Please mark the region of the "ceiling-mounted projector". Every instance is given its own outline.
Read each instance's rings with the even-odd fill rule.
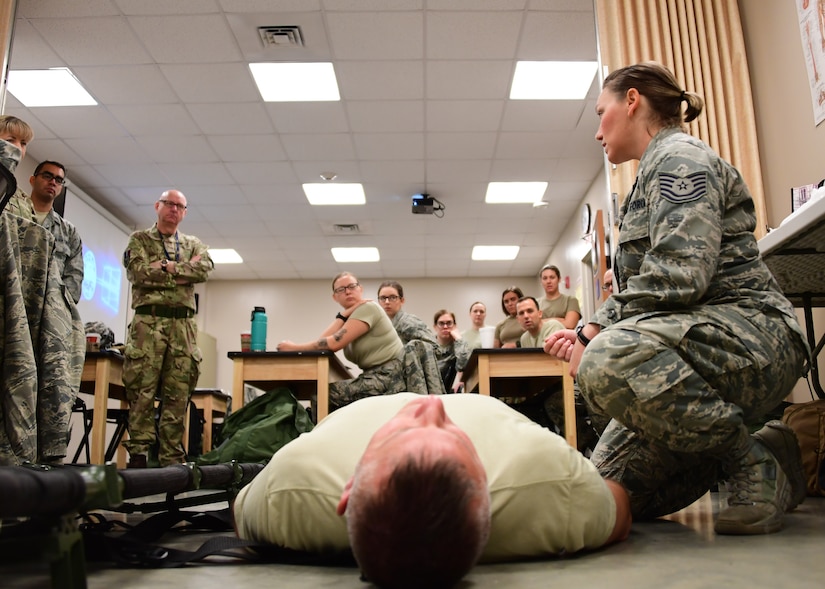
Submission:
[[[430,197],[426,194],[420,194],[412,196],[412,214],[434,214],[435,208],[435,199]]]

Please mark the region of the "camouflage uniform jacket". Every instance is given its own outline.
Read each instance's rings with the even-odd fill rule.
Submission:
[[[602,304],[590,321],[605,327],[627,318],[663,312],[689,312],[703,306],[730,305],[736,307],[778,311],[804,343],[804,338],[791,304],[784,296],[770,271],[761,259],[754,233],[756,219],[753,201],[740,174],[701,141],[676,129],[661,130],[651,141],[641,159],[635,183],[620,212],[618,246],[615,269],[620,290]]]
[[[434,333],[425,322],[415,315],[399,310],[392,319],[392,323],[401,340],[405,344],[413,340],[422,340],[436,346],[437,344]]]
[[[208,254],[207,246],[195,237],[177,232],[171,239],[169,246],[165,245],[163,237],[155,225],[150,229],[134,232],[130,237],[124,256],[124,263],[128,279],[132,285],[132,308],[147,305],[162,305],[184,307],[195,310],[194,284],[206,281],[214,265]],[[171,260],[180,259],[176,263],[177,273],[173,275],[158,268],[149,267],[149,263],[167,258]],[[183,285],[177,284],[176,278],[184,278],[189,282]],[[196,262],[189,262],[196,254],[202,258]]]
[[[79,319],[74,304],[65,299],[53,253],[54,237],[41,226],[12,214],[4,213],[2,217],[4,241],[3,263],[5,270],[2,306],[6,318],[2,346],[4,376],[0,394],[3,403],[2,414],[6,433],[0,436],[0,465],[18,464],[25,460],[36,461],[45,457],[65,455],[69,417],[80,375],[76,358],[84,343],[82,329],[76,330]],[[81,353],[79,368],[83,365]]]
[[[76,304],[80,299],[81,290],[84,274],[84,267],[81,237],[73,224],[64,219],[53,210],[51,210],[42,224],[55,238],[55,254],[61,273],[62,279],[67,291]]]

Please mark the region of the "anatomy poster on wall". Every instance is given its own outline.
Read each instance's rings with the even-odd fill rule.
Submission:
[[[798,12],[802,43],[807,67],[811,92],[815,123],[818,126],[825,118],[825,0],[796,0]]]

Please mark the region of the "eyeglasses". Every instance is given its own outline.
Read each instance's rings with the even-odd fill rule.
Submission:
[[[393,302],[398,301],[401,297],[398,295],[388,295],[384,296],[379,296],[378,299],[381,302]]]
[[[454,325],[454,321],[441,321],[437,322],[437,327],[441,327],[444,328],[451,327]]]
[[[612,291],[613,289],[613,285],[612,283],[609,283],[604,285],[602,287],[603,292],[604,291]]]
[[[53,181],[59,185],[65,185],[66,181],[64,177],[60,176],[56,176],[49,172],[39,172],[38,176],[42,177],[47,183]]]
[[[166,206],[177,209],[178,211],[182,212],[187,209],[187,205],[173,202],[168,200],[163,199],[159,199],[159,201]]]
[[[345,292],[345,291],[350,292],[354,291],[358,287],[360,286],[360,283],[356,282],[351,284],[343,286],[333,289],[333,294],[341,294]]]

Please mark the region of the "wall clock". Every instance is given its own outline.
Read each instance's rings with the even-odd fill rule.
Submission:
[[[582,207],[581,212],[581,222],[582,234],[585,235],[589,233],[591,229],[591,210],[590,205],[585,203]]]

